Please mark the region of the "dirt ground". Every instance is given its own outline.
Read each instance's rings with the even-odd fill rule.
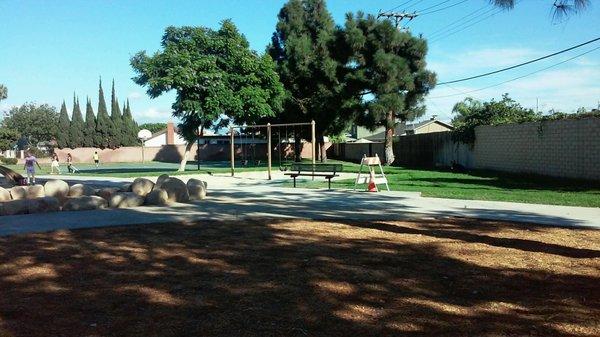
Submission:
[[[454,219],[425,219],[418,222],[324,222],[293,220],[266,220],[247,223],[215,223],[173,224],[65,231],[0,238],[0,336],[385,336],[600,336],[600,230],[565,229]]]

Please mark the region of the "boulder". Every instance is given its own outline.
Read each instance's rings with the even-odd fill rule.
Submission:
[[[121,192],[131,192],[132,190],[132,183],[125,183],[123,184],[122,184],[118,191]]]
[[[155,189],[161,188],[161,187],[165,180],[169,178],[169,175],[167,174],[162,174],[157,178],[156,183],[154,186]]]
[[[15,186],[11,188],[10,187],[10,192],[12,200],[15,200],[26,199],[27,195],[27,190],[25,187],[21,186]]]
[[[60,200],[64,200],[68,196],[69,192],[69,185],[65,181],[56,179],[57,180],[48,180],[44,185],[45,195],[58,198]]]
[[[6,201],[10,201],[12,199],[9,190],[6,189],[2,187],[0,187],[0,202]]]
[[[27,200],[28,204],[28,214],[39,213],[43,213],[59,211],[60,210],[58,198],[52,197],[42,197],[38,198],[32,199]]]
[[[97,191],[96,194],[97,195],[103,198],[108,201],[109,201],[111,197],[115,194],[119,192],[119,189],[117,188],[112,187],[108,187],[106,188],[102,188]]]
[[[112,208],[123,208],[136,207],[140,206],[144,204],[144,197],[141,196],[133,192],[118,192],[111,197],[109,201],[109,206]]]
[[[153,188],[155,184],[151,180],[144,178],[136,178],[132,184],[131,187],[131,191],[136,194],[140,196],[145,197]]]
[[[161,188],[167,192],[169,202],[189,202],[189,195],[186,184],[178,178],[169,177],[162,183]]]
[[[91,187],[86,185],[80,184],[75,184],[70,187],[68,195],[70,197],[90,196],[94,196],[95,192],[95,190]]]
[[[7,201],[0,203],[0,215],[8,215],[27,214],[29,210],[29,200],[25,199],[19,199]]]
[[[192,178],[190,179],[189,179],[186,185],[188,190],[190,200],[201,200],[205,198],[207,193],[207,186],[206,182],[196,179]]]
[[[31,185],[33,186],[29,186],[26,188],[27,192],[26,198],[29,199],[40,198],[45,197],[44,185]]]
[[[105,208],[108,206],[108,202],[104,199],[98,196],[83,196],[79,197],[69,197],[64,205],[62,209],[65,211],[94,210],[97,209]]]
[[[168,194],[165,190],[161,188],[157,189],[156,188],[146,195],[145,202],[146,205],[151,205],[164,206],[169,204],[170,203]]]

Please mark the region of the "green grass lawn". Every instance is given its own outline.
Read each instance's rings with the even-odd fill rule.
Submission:
[[[420,191],[423,196],[462,199],[487,200],[563,205],[595,207],[600,207],[600,183],[594,182],[526,175],[520,175],[483,171],[460,173],[445,171],[410,169],[398,167],[384,167],[391,189],[395,191]],[[144,164],[138,163],[116,163],[104,164],[97,168],[92,164],[76,164],[82,175],[116,177],[157,176],[161,174],[177,175],[198,173],[195,161],[187,164],[185,172],[177,172],[179,165],[174,163],[149,162]],[[213,173],[229,173],[229,162],[201,163],[200,174],[209,171]],[[315,181],[299,182],[298,187],[319,188],[326,187],[326,182],[320,178]],[[333,179],[332,188],[354,188],[354,179],[338,180]],[[266,170],[266,163],[257,166],[244,167],[236,162],[236,172]],[[330,160],[329,163],[343,163],[345,172],[358,172],[360,165],[353,163]],[[23,165],[11,165],[10,167],[18,172],[23,172]],[[40,174],[48,174],[50,170],[49,165],[44,165]],[[273,170],[279,170],[279,165],[276,161],[273,165]],[[281,185],[291,188],[291,181]],[[66,173],[66,167],[63,163],[61,170]]]

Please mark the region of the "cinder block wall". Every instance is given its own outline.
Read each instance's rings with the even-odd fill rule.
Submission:
[[[531,173],[559,177],[600,180],[600,118],[594,117],[589,118],[502,125],[498,126],[481,126],[476,128],[476,140],[474,148],[474,164],[476,168],[519,173]]]

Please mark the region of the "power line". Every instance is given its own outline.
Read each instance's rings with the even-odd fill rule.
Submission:
[[[430,9],[434,8],[450,1],[453,1],[451,0],[446,0],[444,1],[443,1],[439,3],[428,7],[423,9],[420,10],[422,11],[426,11]]]
[[[409,3],[415,0],[409,0],[407,1],[388,10],[388,11],[392,11]]]
[[[503,11],[503,9],[490,8],[491,9],[479,15],[464,22],[465,23],[471,22],[481,16],[492,12],[491,14],[487,16],[468,25],[458,26],[452,29],[453,31],[443,33],[438,35],[433,38],[430,42],[435,42],[447,37],[463,31],[468,28],[469,28],[478,23],[486,20]]]
[[[525,62],[519,64],[504,68],[494,71],[478,75],[456,80],[449,81],[438,83],[438,85],[442,85],[451,83],[455,83],[469,80],[483,77],[502,72],[520,67],[526,65],[542,60],[555,56],[574,49],[579,48],[583,46],[594,42],[600,40],[600,37],[593,39],[583,43],[570,47],[554,53],[550,54]]]
[[[430,12],[424,12],[418,14],[422,15],[425,15],[434,13],[451,8],[461,4],[469,0],[463,0],[456,3],[449,5],[445,7],[434,10],[428,11]]]
[[[408,9],[424,1],[425,0],[418,0],[417,2],[410,5],[404,8],[404,10]]]
[[[434,99],[451,97],[470,94],[471,93],[482,91],[487,89],[505,84],[511,82],[530,76],[549,69],[560,65],[600,49],[600,46],[590,50],[576,55],[572,57],[544,68],[513,78],[505,81],[488,86],[481,88],[469,91],[464,92],[449,86],[453,89],[460,92],[459,94],[453,94],[440,96],[428,97]]]
[[[488,8],[488,5],[486,5],[458,19],[447,25],[442,27],[435,31],[431,33],[431,36],[433,36],[438,33],[458,23],[460,23],[465,19],[486,8]]]

